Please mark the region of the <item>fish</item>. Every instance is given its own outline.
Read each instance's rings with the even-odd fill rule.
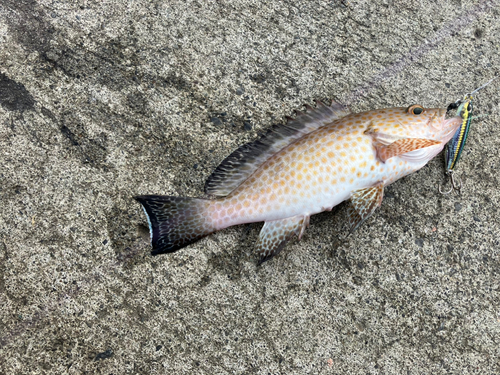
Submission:
[[[142,206],[149,225],[152,255],[174,252],[210,234],[232,226],[257,222],[264,222],[256,244],[260,264],[278,255],[294,235],[300,240],[303,236],[311,215],[330,210],[344,201],[349,201],[347,217],[350,234],[382,204],[384,187],[420,169],[441,152],[463,122],[460,116],[446,118],[446,108],[426,108],[417,104],[406,107],[378,109],[353,114],[346,106],[334,101],[329,104],[318,101],[315,107],[306,104],[305,112],[297,112],[295,118],[288,117],[286,123],[276,125],[258,139],[240,147],[228,156],[214,171],[205,183],[205,192],[209,198],[197,198],[155,195],[141,195],[134,197]]]

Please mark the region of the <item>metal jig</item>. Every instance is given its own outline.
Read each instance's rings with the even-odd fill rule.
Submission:
[[[487,86],[498,77],[495,77],[462,98],[450,104],[447,109],[449,111],[457,108],[456,116],[461,116],[463,121],[460,127],[446,146],[445,156],[446,174],[450,176],[452,187],[447,191],[443,191],[440,185],[438,191],[442,194],[449,194],[453,190],[460,195],[463,184],[461,179],[459,177],[457,182],[454,172],[455,167],[460,157],[466,142],[470,128],[471,120],[481,116],[472,116],[473,108],[472,103],[473,99],[472,95]]]

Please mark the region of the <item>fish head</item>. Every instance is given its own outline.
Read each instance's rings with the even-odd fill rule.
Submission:
[[[456,116],[446,119],[447,109],[443,108],[425,108],[419,105],[413,105],[407,108],[405,115],[410,123],[413,123],[423,138],[439,141],[445,144],[453,137],[462,122],[462,118],[460,116]]]
[[[393,139],[410,138],[418,138],[429,139],[442,142],[446,144],[456,132],[462,121],[460,116],[446,118],[447,109],[443,108],[426,108],[417,104],[409,107],[388,108],[381,110],[371,111],[370,125],[369,128],[371,132],[374,128]]]
[[[371,134],[376,136],[378,142],[387,145],[402,139],[419,139],[436,141],[435,145],[426,148],[413,154],[418,155],[418,160],[422,162],[426,162],[431,159],[439,153],[453,136],[461,125],[462,119],[460,116],[446,118],[447,109],[443,108],[426,108],[417,104],[409,107],[388,108],[380,110],[370,111],[369,124],[365,134]],[[410,153],[409,157],[414,155]]]

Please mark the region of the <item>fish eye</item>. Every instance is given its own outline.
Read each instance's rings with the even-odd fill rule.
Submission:
[[[408,108],[408,113],[416,115],[419,115],[423,113],[424,112],[424,108],[420,105],[413,105]]]

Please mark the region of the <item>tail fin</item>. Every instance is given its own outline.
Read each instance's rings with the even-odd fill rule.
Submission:
[[[150,231],[152,250],[151,254],[155,255],[174,252],[194,242],[215,231],[206,213],[209,200],[181,197],[176,197],[152,195],[134,197],[142,205],[148,220]]]

